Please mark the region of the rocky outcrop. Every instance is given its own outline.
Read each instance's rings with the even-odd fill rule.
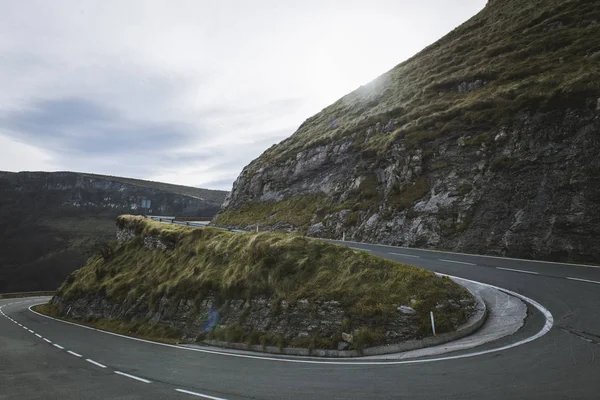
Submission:
[[[258,222],[263,230],[287,226],[275,204],[312,195],[314,207],[302,206],[287,215],[302,215],[287,230],[299,230],[311,236],[409,246],[560,261],[596,262],[600,257],[600,245],[596,239],[600,234],[600,162],[596,154],[600,149],[600,127],[598,71],[591,63],[598,55],[593,44],[583,39],[591,31],[597,32],[600,10],[582,1],[561,2],[553,1],[491,1],[481,13],[413,58],[348,95],[305,122],[293,136],[266,151],[241,172],[217,219],[243,228]],[[528,42],[529,54],[516,44],[520,39]],[[582,13],[577,21],[567,17]],[[552,50],[543,43],[556,43]],[[577,87],[568,82],[581,82]]]

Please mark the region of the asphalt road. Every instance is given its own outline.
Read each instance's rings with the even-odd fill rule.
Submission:
[[[357,361],[324,363],[318,361],[292,362],[281,359],[247,358],[160,345],[116,336],[52,320],[29,311],[27,306],[41,302],[37,299],[0,300],[1,311],[8,317],[0,316],[0,399],[168,399],[172,398],[255,399],[591,399],[600,399],[600,268],[506,259],[351,243],[346,243],[352,247],[368,250],[377,255],[444,273],[495,285],[523,294],[544,305],[554,315],[554,326],[547,334],[531,342],[505,350],[462,358],[413,362],[365,364]],[[525,327],[514,335],[478,348],[450,355],[463,355],[520,341],[536,334],[545,324],[545,317],[531,306]]]

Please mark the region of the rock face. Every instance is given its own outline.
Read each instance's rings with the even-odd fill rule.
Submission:
[[[148,308],[148,299],[143,296],[135,300],[128,300],[122,303],[113,303],[105,297],[92,297],[88,297],[65,303],[57,296],[52,301],[64,315],[69,309],[69,317],[81,320],[93,318],[115,319],[129,321],[147,321],[148,323],[166,325],[181,333],[184,340],[195,341],[204,333],[208,332],[217,325],[224,326],[234,325],[246,331],[267,331],[282,338],[288,343],[306,340],[317,334],[325,337],[334,335],[343,328],[345,312],[336,301],[314,302],[304,298],[292,304],[282,301],[276,304],[263,297],[250,300],[230,300],[220,303],[213,296],[198,303],[192,300],[176,300],[165,296],[157,301],[155,308]],[[386,325],[387,330],[384,343],[395,343],[413,339],[418,336],[417,316],[399,315]]]
[[[600,7],[584,1],[524,1],[491,1],[482,12],[427,49],[307,120],[290,138],[273,147],[243,169],[216,220],[243,228],[258,222],[263,229],[287,227],[313,236],[411,246],[549,260],[595,262],[600,258],[600,179],[600,115],[598,111],[600,71],[594,66],[600,56],[595,46],[600,46]],[[283,217],[276,204],[303,204],[294,211],[295,223]],[[310,198],[312,208],[293,199]],[[593,31],[598,35],[592,40],[584,39]],[[519,44],[522,39],[528,43],[527,51]]]
[[[225,197],[226,192],[201,189],[124,178],[66,172],[47,173],[43,172],[22,172],[18,173],[0,172],[0,292],[40,290],[54,290],[71,271],[84,265],[86,260],[100,243],[114,239],[116,216],[125,213],[147,213],[211,217],[216,213]],[[151,209],[141,210],[142,200],[151,200]]]

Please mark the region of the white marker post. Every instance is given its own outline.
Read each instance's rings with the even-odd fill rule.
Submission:
[[[345,232],[343,232],[342,242],[343,241],[345,241]]]
[[[259,230],[259,226],[257,223],[256,227],[256,231],[258,234]]]
[[[436,336],[436,333],[434,320],[434,316],[432,311],[430,311],[431,322],[433,335]]]

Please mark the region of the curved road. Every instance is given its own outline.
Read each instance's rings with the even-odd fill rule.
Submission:
[[[491,284],[523,294],[542,304],[554,315],[554,326],[547,334],[531,342],[505,350],[469,357],[423,362],[361,364],[358,360],[310,363],[252,357],[240,357],[162,345],[121,337],[53,320],[31,312],[28,307],[41,299],[0,299],[0,399],[190,399],[197,398],[220,399],[441,399],[600,399],[600,268],[583,266],[498,258],[345,242],[351,247],[363,249],[377,255],[447,274]],[[535,335],[545,325],[545,316],[530,306],[526,325],[514,335],[475,349],[449,354],[461,355],[514,343]]]

